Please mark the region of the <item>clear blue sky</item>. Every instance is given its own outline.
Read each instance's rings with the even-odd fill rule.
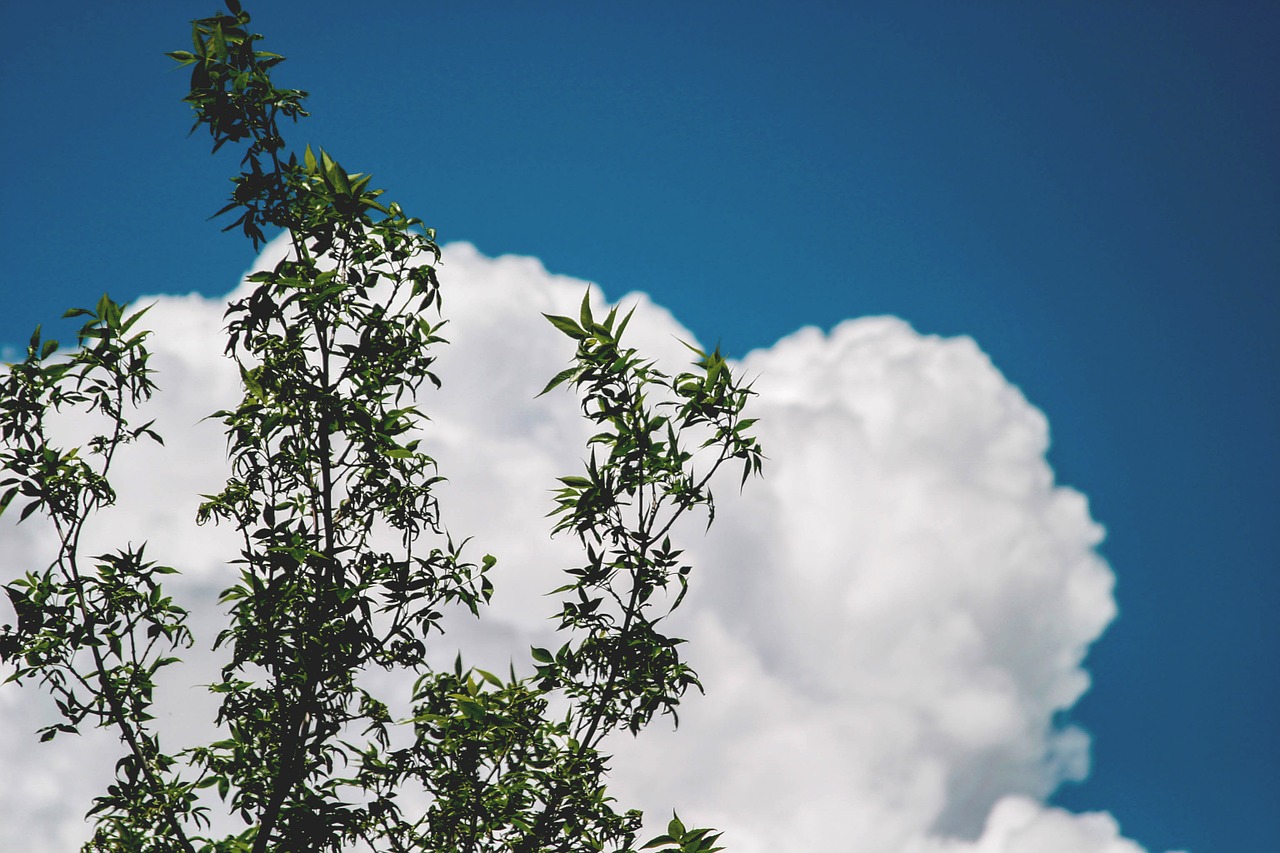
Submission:
[[[850,316],[895,313],[927,333],[971,335],[1051,421],[1058,479],[1083,491],[1110,534],[1102,549],[1117,573],[1120,617],[1089,655],[1094,687],[1070,715],[1094,735],[1093,775],[1053,799],[1074,810],[1107,809],[1148,849],[1261,850],[1280,836],[1280,617],[1280,459],[1280,344],[1280,6],[1270,2],[676,3],[246,3],[268,48],[289,56],[277,79],[310,90],[313,115],[293,138],[323,145],[351,171],[366,171],[446,240],[472,240],[483,252],[536,254],[552,270],[600,282],[611,297],[644,289],[706,340],[738,356],[809,323],[827,328]],[[224,293],[253,258],[245,241],[204,220],[225,198],[234,157],[209,158],[205,138],[186,139],[185,77],[161,53],[186,46],[187,19],[215,11],[216,2],[5,3],[7,47],[0,55],[0,160],[4,165],[1,343],[22,345],[34,324],[107,291],[125,299],[147,291]]]

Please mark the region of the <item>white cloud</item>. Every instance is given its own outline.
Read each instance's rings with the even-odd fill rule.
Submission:
[[[1115,614],[1111,571],[1094,550],[1103,535],[1080,494],[1057,486],[1046,462],[1047,423],[970,340],[921,336],[893,317],[844,322],[828,335],[808,328],[746,358],[738,368],[755,377],[760,435],[769,459],[765,475],[739,495],[730,477],[717,494],[721,512],[709,536],[686,537],[700,574],[678,623],[709,694],[687,701],[678,733],[659,722],[636,741],[616,741],[614,794],[660,819],[674,807],[695,824],[721,826],[731,851],[828,850],[940,853],[1139,852],[1107,814],[1075,815],[1041,804],[1060,781],[1086,775],[1089,738],[1053,722],[1089,686],[1082,656]],[[498,668],[551,630],[544,591],[557,584],[554,572],[577,559],[571,542],[548,539],[545,515],[555,475],[574,472],[587,432],[570,395],[533,396],[569,358],[572,345],[544,321],[539,312],[573,313],[586,283],[548,274],[534,258],[484,258],[463,243],[446,248],[443,272],[451,344],[438,364],[446,389],[425,394],[432,450],[450,481],[441,497],[451,529],[499,557],[497,600],[485,621],[457,623],[470,653]],[[109,521],[111,535],[150,540],[149,554],[187,569],[185,597],[211,599],[225,576],[218,562],[229,550],[225,532],[190,525],[198,494],[218,488],[223,446],[217,423],[199,419],[233,398],[236,375],[220,357],[222,300],[162,296],[152,313],[161,393],[155,409],[171,452],[144,451],[121,487],[122,506]],[[0,695],[0,849],[64,850],[85,831],[77,816],[109,769],[110,737],[36,745],[28,738],[47,700],[7,686]],[[679,365],[690,333],[642,294],[620,300],[639,305],[632,343]],[[50,543],[34,525],[0,527],[6,572]],[[173,685],[180,709],[168,722],[180,740],[210,705],[198,689]]]

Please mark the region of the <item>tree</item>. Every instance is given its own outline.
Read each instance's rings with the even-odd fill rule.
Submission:
[[[231,475],[220,492],[205,496],[196,522],[231,525],[242,543],[229,562],[239,574],[221,595],[227,621],[212,643],[222,656],[216,741],[172,755],[164,752],[151,721],[155,681],[194,641],[183,608],[162,585],[176,569],[146,560],[145,545],[89,556],[79,546],[86,522],[116,499],[109,478],[121,447],[162,436],[135,413],[154,392],[143,315],[103,296],[94,308],[68,311],[84,323],[69,355],[35,329],[24,361],[11,366],[0,399],[0,513],[21,497],[20,520],[39,512],[51,521],[61,543],[49,567],[27,572],[4,586],[18,621],[0,631],[0,657],[12,670],[8,681],[38,681],[52,695],[60,718],[39,733],[43,741],[92,725],[117,731],[123,748],[113,783],[89,808],[96,830],[86,849],[104,851],[570,851],[634,849],[642,815],[616,809],[605,788],[608,734],[639,731],[700,683],[661,623],[683,600],[691,570],[670,538],[677,519],[698,508],[715,518],[709,481],[729,461],[742,463],[742,481],[761,470],[762,455],[743,412],[752,391],[733,377],[721,354],[694,349],[694,368],[672,377],[622,342],[631,314],[597,317],[585,296],[578,317],[547,316],[577,347],[572,363],[542,389],[576,388],[584,416],[596,425],[583,472],[560,478],[552,511],[554,533],[577,538],[584,555],[557,590],[560,648],[534,648],[521,676],[513,663],[506,678],[471,667],[432,668],[426,654],[448,609],[462,607],[479,617],[492,593],[492,555],[472,560],[445,530],[434,489],[442,479],[418,432],[424,416],[405,399],[440,381],[432,370],[444,323],[435,234],[322,150],[289,151],[280,126],[305,116],[303,91],[275,87],[270,70],[284,58],[261,50],[238,1],[226,0],[227,12],[193,22],[193,49],[168,54],[192,72],[188,102],[216,151],[231,142],[245,149],[224,214],[259,248],[269,227],[289,233],[290,251],[273,269],[250,276],[257,288],[227,310],[227,353],[239,366],[244,399],[214,416],[226,426]],[[61,411],[92,412],[102,428],[84,447],[55,447],[48,427]],[[399,673],[415,686],[406,715],[362,686],[360,674],[378,669]],[[647,848],[714,851],[718,833],[686,829],[677,817]],[[242,819],[244,829],[214,838],[209,818],[216,807]]]

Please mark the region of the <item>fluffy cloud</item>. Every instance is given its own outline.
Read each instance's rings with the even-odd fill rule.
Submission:
[[[638,740],[617,740],[614,792],[659,818],[677,807],[689,821],[722,827],[732,851],[839,850],[936,853],[1139,852],[1106,814],[1076,815],[1042,805],[1049,791],[1089,770],[1088,736],[1053,721],[1088,688],[1083,654],[1114,616],[1111,571],[1094,550],[1103,536],[1079,493],[1057,486],[1045,459],[1048,424],[970,340],[923,336],[893,317],[843,322],[828,334],[808,328],[745,358],[737,368],[756,378],[758,428],[769,459],[765,476],[740,493],[727,481],[718,494],[720,514],[710,534],[685,537],[700,573],[678,623],[708,693],[688,701],[678,733],[658,723]],[[540,312],[572,313],[587,284],[547,273],[534,258],[485,258],[467,244],[448,246],[443,267],[450,346],[438,364],[446,389],[424,395],[430,445],[450,481],[441,497],[450,527],[499,557],[497,599],[483,622],[458,622],[458,634],[475,661],[500,668],[551,631],[544,592],[576,557],[571,542],[548,539],[545,514],[553,478],[579,466],[586,428],[568,394],[533,396],[570,356],[570,343],[542,320]],[[234,398],[236,376],[219,356],[222,300],[160,297],[152,314],[161,393],[155,409],[169,452],[146,449],[134,456],[109,524],[112,536],[148,540],[153,557],[185,568],[183,598],[209,602],[225,576],[226,533],[190,525],[198,493],[215,490],[223,472],[219,425],[199,419]],[[8,685],[0,694],[0,849],[64,850],[85,833],[78,812],[110,770],[111,739],[100,734],[38,746],[22,736],[36,727],[48,700]],[[679,366],[689,332],[641,293],[619,301],[640,306],[630,334],[634,344]],[[49,535],[32,525],[0,527],[6,574],[49,547]],[[211,705],[194,682],[167,688],[177,707],[165,722],[181,742]]]

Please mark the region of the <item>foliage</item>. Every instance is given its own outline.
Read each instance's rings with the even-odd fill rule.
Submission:
[[[67,314],[87,318],[69,357],[35,331],[24,362],[12,366],[2,393],[0,511],[21,496],[23,520],[36,511],[51,519],[61,544],[53,563],[5,586],[19,620],[0,634],[0,652],[14,681],[37,680],[51,693],[62,719],[40,735],[74,734],[85,723],[117,730],[125,747],[113,784],[91,807],[96,833],[86,849],[106,851],[542,851],[633,850],[642,815],[616,809],[603,784],[610,763],[601,743],[613,731],[638,732],[658,714],[672,714],[698,679],[660,623],[684,598],[691,570],[670,538],[677,519],[699,506],[715,517],[709,480],[730,459],[742,463],[742,479],[760,470],[761,454],[742,412],[752,391],[735,380],[720,353],[697,351],[694,369],[670,377],[621,341],[631,315],[596,318],[585,296],[578,317],[548,316],[578,347],[572,363],[542,393],[564,384],[581,393],[583,414],[598,427],[583,473],[559,478],[553,532],[576,536],[586,556],[557,591],[562,646],[532,649],[531,675],[502,677],[455,662],[451,669],[433,669],[426,652],[450,607],[479,615],[492,593],[492,555],[472,561],[445,531],[435,493],[441,477],[418,436],[424,416],[406,400],[439,381],[432,369],[444,326],[435,235],[322,150],[288,154],[279,124],[305,116],[302,91],[276,88],[269,73],[283,58],[261,50],[237,1],[227,0],[228,12],[193,22],[193,49],[169,54],[192,72],[189,103],[217,149],[242,142],[245,152],[224,214],[258,247],[268,227],[288,230],[291,250],[273,269],[252,275],[253,293],[228,307],[227,353],[238,365],[245,395],[237,407],[215,413],[227,429],[231,475],[220,492],[204,496],[197,521],[231,525],[241,537],[235,579],[221,594],[227,621],[212,643],[225,657],[216,683],[218,740],[173,756],[163,752],[150,713],[156,675],[194,642],[183,609],[163,590],[162,579],[176,570],[144,560],[144,546],[86,558],[79,545],[88,520],[115,501],[109,477],[120,447],[143,438],[161,441],[151,424],[132,425],[133,410],[154,392],[140,317],[107,298]],[[106,426],[83,449],[54,447],[46,424],[71,407],[95,413]],[[363,674],[391,671],[414,684],[410,718],[397,721],[391,703],[366,689]],[[678,818],[645,847],[708,853],[719,834],[685,828]],[[244,829],[215,837],[210,816],[219,801]]]

